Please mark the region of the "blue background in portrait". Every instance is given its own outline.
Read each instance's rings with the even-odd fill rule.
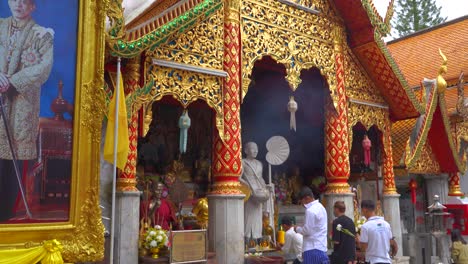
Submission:
[[[58,84],[61,79],[63,82],[63,98],[72,104],[74,103],[76,72],[76,59],[78,23],[78,15],[79,11],[78,0],[36,0],[36,9],[32,15],[37,24],[44,27],[53,29],[55,33],[54,38],[54,62],[48,81],[42,86],[41,95],[41,100],[40,117],[52,117],[55,115],[50,108],[51,103],[58,96]],[[0,17],[5,18],[11,16],[7,0],[0,0]],[[71,119],[70,115],[66,114],[65,117]]]

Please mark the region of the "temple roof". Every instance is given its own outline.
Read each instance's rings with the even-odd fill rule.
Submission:
[[[346,26],[349,38],[349,44],[356,56],[378,88],[388,104],[390,109],[390,117],[393,121],[417,117],[424,112],[424,108],[417,99],[414,92],[410,87],[382,39],[382,35],[387,25],[376,11],[371,0],[361,0],[356,6],[356,1],[342,0],[331,0],[343,19]],[[134,4],[125,16],[129,21],[119,24],[115,24],[110,30],[109,46],[113,55],[124,57],[132,57],[149,48],[153,49],[167,40],[169,36],[183,32],[192,25],[205,18],[220,7],[220,1],[206,0],[155,0],[153,1],[143,1],[138,5]],[[129,5],[129,1],[125,1]]]
[[[423,30],[388,43],[388,47],[403,73],[407,78],[411,87],[416,90],[417,94],[421,95],[420,84],[424,77],[435,78],[437,74],[437,70],[441,60],[439,53],[439,47],[447,58],[448,73],[443,76],[447,80],[448,87],[444,94],[431,104],[426,105],[426,114],[420,117],[420,122],[427,125],[415,128],[417,119],[395,122],[392,127],[393,159],[396,167],[403,166],[411,172],[417,163],[430,156],[421,157],[421,152],[427,143],[430,149],[440,166],[441,172],[447,172],[462,171],[463,167],[456,152],[457,147],[452,134],[450,121],[448,117],[457,113],[456,108],[458,97],[457,84],[460,72],[468,72],[468,46],[464,40],[468,34],[468,15],[431,28]],[[412,151],[407,151],[410,147],[408,141],[411,133],[420,136]],[[466,81],[464,87],[465,95],[468,91],[468,86]]]
[[[393,157],[395,166],[404,168],[411,172],[417,165],[421,163],[421,155],[423,151],[427,151],[426,147],[431,150],[430,155],[426,155],[426,158],[433,156],[436,160],[440,169],[439,173],[446,173],[463,172],[465,169],[457,153],[456,145],[451,131],[450,122],[446,109],[445,97],[444,93],[439,94],[435,80],[428,80],[434,83],[427,83],[426,108],[425,114],[417,118],[395,122],[392,127],[392,135]]]
[[[158,1],[154,1],[145,8],[138,9],[128,17],[130,20],[126,22],[126,31],[128,40],[134,40],[145,35],[178,17],[198,4],[202,2],[201,0],[160,0]]]
[[[404,37],[387,43],[389,49],[412,88],[418,88],[423,76],[433,78],[437,75],[437,63],[440,59],[438,49],[441,49],[448,59],[448,72],[445,76],[448,86],[445,96],[448,114],[453,115],[456,111],[456,105],[458,97],[456,86],[461,71],[468,73],[468,46],[466,42],[468,34],[468,15],[431,28],[425,29]],[[468,93],[468,83],[465,82],[464,90],[466,96]]]
[[[437,68],[440,57],[438,50],[441,49],[448,59],[448,73],[444,76],[450,86],[456,84],[461,71],[468,72],[468,45],[466,45],[468,38],[468,15],[412,34],[389,42],[388,41],[387,46],[406,78],[411,88],[418,88],[423,77],[435,77],[437,74]]]
[[[390,106],[390,118],[393,120],[400,120],[417,117],[424,112],[424,108],[418,101],[412,88],[411,89],[396,63],[391,55],[382,39],[382,28],[388,27],[377,12],[371,0],[352,1],[348,0],[333,0],[334,3],[345,23],[348,32],[349,40],[349,44],[355,54]]]

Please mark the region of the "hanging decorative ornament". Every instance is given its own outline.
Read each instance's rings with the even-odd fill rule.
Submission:
[[[297,103],[294,99],[294,96],[290,96],[290,98],[287,106],[290,113],[290,129],[296,131],[296,121],[295,114],[298,108],[298,104]]]
[[[180,153],[185,153],[186,151],[187,146],[188,130],[191,124],[191,120],[186,109],[185,108],[179,120],[178,124],[180,129],[179,146]]]
[[[409,188],[411,195],[411,200],[414,205],[416,202],[416,196],[417,182],[413,179],[412,178],[409,182]]]

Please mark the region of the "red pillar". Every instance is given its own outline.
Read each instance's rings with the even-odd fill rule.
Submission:
[[[395,177],[393,167],[393,159],[392,148],[391,133],[390,124],[383,133],[384,140],[384,144],[383,176],[384,185],[383,188],[383,195],[394,194],[398,194],[395,185]]]
[[[129,144],[129,148],[128,159],[124,169],[118,176],[116,185],[118,191],[137,191],[136,184],[137,184],[136,177],[137,155],[138,124],[138,111],[134,111],[128,123]],[[139,87],[140,81],[140,56],[132,59],[127,63],[125,70],[124,77],[124,89],[126,93],[130,93],[134,91]]]
[[[337,31],[335,38],[335,50],[336,72],[337,81],[336,90],[338,102],[336,106],[333,105],[332,99],[329,96],[326,101],[325,108],[325,175],[327,179],[327,193],[350,193],[348,181],[350,175],[349,152],[349,146],[347,105],[347,101],[345,91],[344,74],[344,64],[342,50],[342,40],[340,32]]]
[[[239,19],[239,0],[225,1],[224,38],[223,70],[228,74],[223,83],[223,99],[224,121],[224,142],[220,137],[215,128],[213,148],[213,161],[212,165],[213,177],[214,182],[212,192],[214,194],[240,194],[239,185],[239,178],[241,174],[241,150],[240,127],[240,117],[241,65],[240,57],[241,53],[240,26]]]

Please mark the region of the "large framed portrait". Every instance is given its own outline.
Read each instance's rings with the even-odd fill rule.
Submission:
[[[21,247],[51,239],[58,239],[64,246],[63,256],[68,261],[80,261],[98,259],[103,256],[103,228],[99,206],[99,148],[104,105],[103,82],[105,1],[81,0],[56,1],[52,0],[0,0],[0,202],[0,247]]]

